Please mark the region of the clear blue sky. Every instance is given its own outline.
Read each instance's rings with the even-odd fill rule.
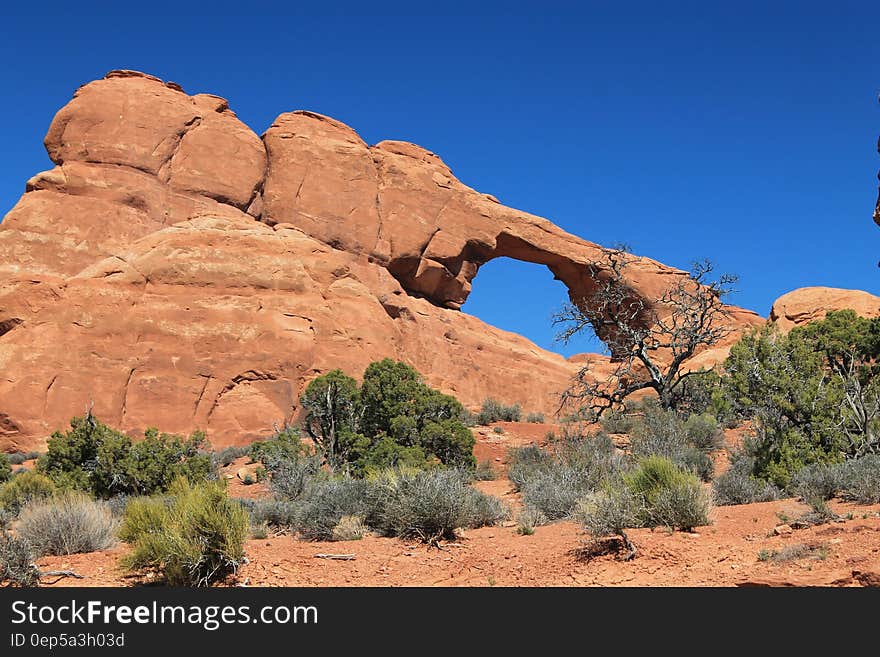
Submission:
[[[0,30],[2,155],[0,162],[0,214],[12,207],[30,176],[51,166],[41,142],[52,116],[80,85],[116,68],[136,68],[179,83],[190,93],[210,92],[226,97],[240,117],[260,134],[280,112],[305,107],[351,124],[369,144],[388,138],[414,141],[440,154],[462,181],[513,206],[547,217],[570,232],[603,244],[626,242],[637,252],[685,269],[694,258],[707,257],[742,279],[732,301],[766,315],[776,296],[808,284],[858,288],[879,294],[880,229],[870,220],[877,194],[880,72],[880,1],[859,2],[540,3],[334,3],[333,9],[318,9],[318,3],[141,3],[38,3],[36,10],[6,9]],[[565,290],[543,267],[497,260],[481,269],[465,309],[493,324],[522,333],[545,347],[569,353],[597,347],[592,342],[563,349],[554,343],[548,316],[565,301]]]

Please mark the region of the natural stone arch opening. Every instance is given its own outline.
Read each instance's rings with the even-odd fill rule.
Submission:
[[[475,316],[493,326],[522,335],[544,350],[557,353],[567,358],[579,353],[597,353],[611,355],[606,345],[593,331],[586,332],[565,345],[555,339],[559,329],[553,326],[552,317],[569,299],[569,292],[566,286],[550,268],[525,260],[501,255],[491,259],[480,267],[472,282],[472,288],[466,302],[461,307],[462,312]]]

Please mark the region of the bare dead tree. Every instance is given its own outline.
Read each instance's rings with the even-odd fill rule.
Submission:
[[[641,390],[654,389],[663,408],[672,408],[675,403],[675,392],[686,378],[698,372],[682,371],[682,366],[698,349],[716,344],[730,333],[727,308],[721,299],[732,290],[737,277],[723,274],[716,280],[709,280],[714,268],[708,260],[695,263],[689,276],[680,276],[655,300],[650,301],[635,293],[627,283],[626,269],[636,259],[622,247],[606,251],[606,261],[590,264],[587,274],[594,291],[581,299],[574,299],[552,318],[554,325],[562,327],[556,338],[565,344],[585,330],[593,330],[610,349],[616,367],[607,381],[595,381],[587,367],[582,368],[562,397],[563,406],[574,406],[598,418],[607,410],[621,406],[627,397]]]

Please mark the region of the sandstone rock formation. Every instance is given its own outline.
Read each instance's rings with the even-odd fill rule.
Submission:
[[[871,318],[880,316],[880,298],[865,291],[823,287],[807,287],[797,289],[778,298],[773,304],[770,315],[770,320],[783,331],[815,321],[823,319],[829,311],[851,309],[861,316]]]
[[[205,429],[216,446],[249,441],[296,417],[298,395],[309,379],[336,366],[358,376],[369,362],[388,355],[412,363],[431,383],[474,407],[490,394],[527,409],[552,413],[577,364],[458,311],[481,264],[502,255],[548,266],[577,299],[590,292],[587,264],[603,260],[602,248],[565,232],[548,221],[507,207],[459,182],[438,156],[413,144],[387,141],[368,147],[352,129],[330,118],[303,111],[281,114],[260,140],[216,95],[187,95],[178,86],[138,72],[115,71],[80,88],[52,122],[44,143],[55,167],[28,180],[25,192],[0,227],[0,450],[39,447],[48,434],[92,403],[98,417],[135,435],[149,425],[176,432]],[[682,272],[641,257],[630,270],[632,292],[651,302]],[[732,307],[734,327],[762,322],[756,314]]]

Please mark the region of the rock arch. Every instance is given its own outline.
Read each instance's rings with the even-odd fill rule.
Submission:
[[[176,433],[207,428],[214,444],[246,443],[292,417],[301,390],[316,373],[339,367],[357,376],[370,361],[387,356],[410,362],[432,384],[476,407],[504,379],[507,399],[528,410],[552,413],[578,364],[459,311],[480,266],[502,255],[547,266],[577,300],[589,292],[588,265],[603,261],[603,248],[565,232],[545,219],[510,208],[460,182],[436,154],[412,144],[388,140],[369,147],[349,126],[306,110],[281,114],[261,139],[239,120],[224,99],[206,94],[189,96],[178,85],[133,71],[115,71],[82,87],[52,121],[44,142],[55,167],[28,180],[25,193],[0,225],[0,450],[34,448],[93,400],[96,414],[135,434],[153,423]],[[650,302],[681,272],[641,257],[630,267],[632,292]],[[736,309],[732,321],[743,326],[761,321],[756,314]],[[263,374],[242,380],[242,371]]]

